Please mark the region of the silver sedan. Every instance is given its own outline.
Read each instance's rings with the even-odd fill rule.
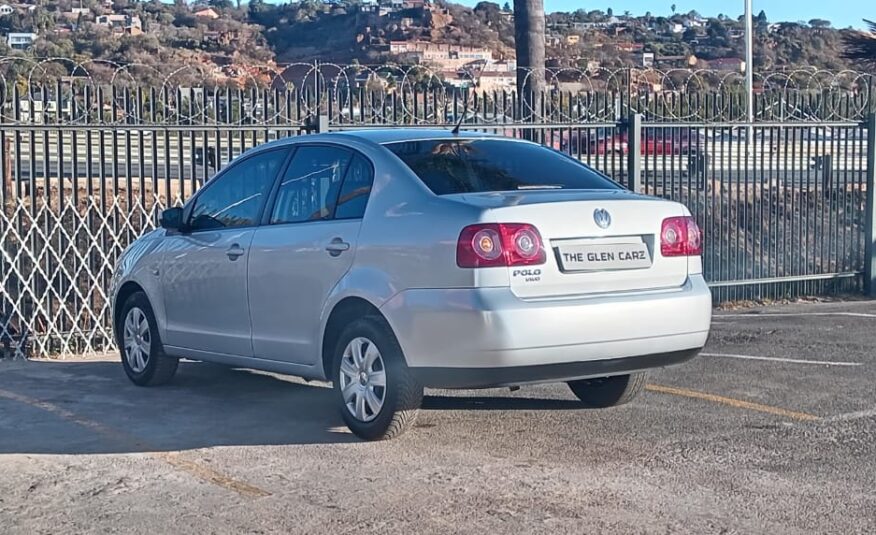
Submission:
[[[565,381],[584,406],[607,407],[628,402],[643,388],[646,369],[681,363],[695,356],[705,343],[711,320],[711,295],[702,275],[702,235],[684,205],[630,192],[578,161],[535,143],[479,134],[457,134],[444,130],[394,129],[325,134],[285,139],[248,151],[215,176],[182,207],[164,211],[160,228],[135,241],[120,258],[113,282],[114,321],[124,369],[134,384],[157,385],[171,380],[180,357],[332,381],[343,418],[353,432],[364,439],[391,438],[412,425],[425,388],[479,388]]]

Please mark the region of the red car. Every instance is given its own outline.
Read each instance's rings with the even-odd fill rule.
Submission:
[[[629,148],[628,134],[625,132],[611,133],[606,129],[576,131],[566,135],[560,140],[559,150],[575,155],[582,154],[600,155],[615,154],[628,154]],[[661,155],[665,154],[676,155],[688,154],[696,151],[697,142],[691,143],[697,134],[692,134],[687,130],[663,131],[661,128],[643,132],[641,155]]]

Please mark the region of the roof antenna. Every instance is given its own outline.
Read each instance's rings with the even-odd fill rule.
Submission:
[[[469,100],[472,99],[475,93],[475,88],[479,86],[480,78],[480,77],[474,80],[474,84],[471,86],[467,92],[463,113],[451,131],[452,135],[458,135],[460,131],[461,126],[467,115]]]

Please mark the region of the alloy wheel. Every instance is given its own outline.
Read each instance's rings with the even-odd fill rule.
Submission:
[[[341,361],[339,376],[341,390],[346,408],[357,420],[364,422],[370,422],[378,416],[386,399],[386,371],[383,358],[377,346],[370,340],[364,337],[358,337],[351,340],[345,347]]]
[[[151,335],[148,320],[144,312],[139,307],[133,307],[127,313],[124,324],[123,338],[126,360],[131,369],[136,373],[142,373],[146,368],[149,362],[151,347]]]

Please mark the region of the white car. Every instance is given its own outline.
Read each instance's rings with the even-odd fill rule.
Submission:
[[[630,192],[576,160],[538,144],[482,134],[456,134],[443,130],[396,129],[324,134],[285,139],[250,150],[222,170],[181,207],[164,211],[161,228],[133,242],[119,261],[113,284],[114,319],[125,372],[138,385],[156,385],[172,379],[180,357],[332,381],[344,420],[355,434],[366,439],[390,438],[412,425],[425,388],[480,388],[566,381],[584,406],[605,407],[626,403],[643,388],[646,369],[680,363],[694,357],[707,341],[711,316],[711,295],[702,275],[702,236],[688,210],[681,204]]]

